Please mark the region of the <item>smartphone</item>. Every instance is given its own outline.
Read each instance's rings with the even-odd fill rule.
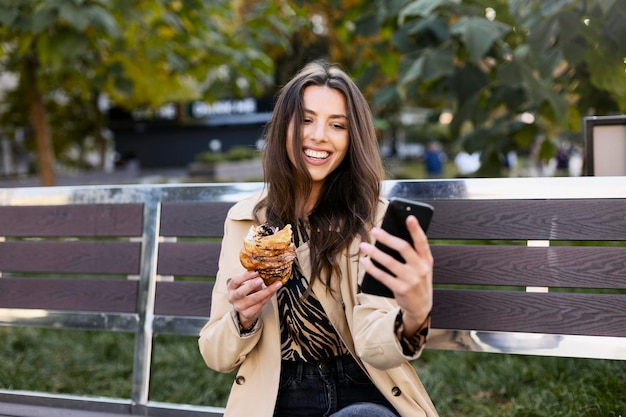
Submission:
[[[389,233],[408,241],[412,246],[413,242],[406,225],[406,220],[409,215],[414,215],[417,219],[423,231],[426,233],[435,209],[431,205],[421,202],[402,198],[394,197],[389,200],[389,204],[385,213],[381,227],[383,229]],[[365,293],[394,298],[393,292],[387,287],[375,278],[366,272],[361,285],[361,291]],[[396,251],[376,241],[375,246],[401,262],[405,262],[401,255]],[[372,259],[373,263],[379,268],[391,274],[389,270]]]

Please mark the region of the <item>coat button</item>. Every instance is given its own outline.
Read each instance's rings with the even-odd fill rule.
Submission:
[[[245,382],[245,377],[241,376],[237,376],[235,382],[238,385],[243,385]]]
[[[393,387],[391,391],[392,395],[396,397],[400,396],[402,392],[401,392],[400,388],[396,386],[397,387]]]

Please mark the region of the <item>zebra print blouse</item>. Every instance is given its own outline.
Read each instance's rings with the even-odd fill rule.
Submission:
[[[312,291],[306,292],[310,282],[308,277],[304,276],[296,260],[293,267],[292,276],[280,290],[277,295],[279,314],[281,318],[281,348],[282,360],[297,361],[315,361],[349,353],[328,318],[321,304]],[[298,247],[310,239],[304,222],[300,219],[294,238],[294,243]]]

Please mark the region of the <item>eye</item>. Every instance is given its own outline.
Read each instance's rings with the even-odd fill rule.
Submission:
[[[346,128],[347,127],[343,124],[339,123],[332,123],[331,126],[335,129],[341,130],[345,130]]]
[[[303,120],[303,124],[308,124],[312,123],[312,118],[308,117],[304,117]]]

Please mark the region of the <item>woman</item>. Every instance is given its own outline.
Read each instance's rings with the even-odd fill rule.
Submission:
[[[414,217],[410,216],[407,225],[415,242],[413,246],[379,229],[387,202],[380,197],[380,184],[384,176],[370,110],[363,96],[347,74],[335,66],[322,62],[308,64],[282,88],[267,130],[264,163],[266,189],[236,204],[227,216],[217,279],[212,298],[211,319],[200,332],[199,345],[202,356],[209,367],[222,372],[238,371],[226,408],[225,416],[286,417],[323,416],[346,417],[437,416],[437,412],[409,362],[419,356],[428,332],[432,302],[432,258],[427,240]],[[245,270],[237,259],[250,225],[263,223],[276,227],[292,224],[297,256],[291,277],[284,285],[279,281],[265,287],[257,272]],[[359,293],[358,284],[366,270],[394,291],[395,299]],[[407,263],[397,262],[374,247],[375,239],[400,252]],[[397,279],[375,267],[370,258],[375,259],[395,274]]]

